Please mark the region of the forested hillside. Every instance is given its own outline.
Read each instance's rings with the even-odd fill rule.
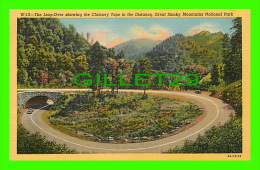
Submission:
[[[242,153],[242,115],[247,113],[242,113],[242,18],[235,18],[233,21],[233,27],[231,28],[233,32],[230,37],[228,34],[224,34],[221,43],[221,59],[222,59],[219,63],[215,63],[210,71],[210,75],[205,77],[211,77],[208,83],[206,90],[212,91],[212,95],[221,99],[230,105],[235,109],[236,113],[236,117],[234,117],[228,122],[222,126],[214,127],[207,131],[204,136],[200,136],[194,141],[186,141],[183,147],[178,147],[170,149],[167,153]],[[209,41],[204,39],[203,41]]]
[[[137,61],[138,60],[148,52],[152,50],[155,46],[161,42],[161,41],[152,40],[142,38],[144,39],[138,39],[130,40],[126,42],[120,44],[114,47],[115,51],[116,54],[120,53],[122,50],[125,55],[126,59],[133,60]]]
[[[193,36],[186,37],[183,35],[177,34],[165,40],[154,48],[145,55],[151,60],[153,69],[162,71],[170,73],[177,73],[183,71],[183,67],[186,65],[200,65],[205,67],[209,69],[215,63],[221,62],[221,46],[223,35],[221,32],[217,33],[212,33],[205,31],[203,31]]]
[[[17,38],[18,42],[17,47],[18,51],[17,55],[18,71],[17,75],[19,87],[70,87],[74,85],[72,80],[75,75],[81,73],[104,73],[106,68],[108,72],[112,66],[114,60],[118,60],[123,58],[124,54],[120,53],[116,56],[113,49],[108,49],[102,46],[97,42],[91,46],[83,36],[82,34],[77,33],[75,28],[71,25],[67,28],[62,25],[58,19],[46,19],[42,18],[40,19],[28,18],[24,19],[18,19],[18,36]],[[123,59],[120,63],[126,63]]]
[[[144,90],[144,94],[147,89],[183,90],[196,89],[211,91],[214,97],[218,97],[233,107],[236,112],[236,116],[229,122],[222,126],[214,127],[203,136],[199,136],[196,141],[187,141],[183,148],[176,148],[168,151],[175,153],[212,153],[241,152],[242,146],[242,131],[241,118],[244,113],[242,113],[242,18],[235,18],[233,21],[232,34],[214,33],[204,31],[192,36],[186,36],[177,34],[161,42],[145,54],[135,61],[126,59],[123,51],[115,51],[113,48],[109,49],[103,46],[98,42],[89,43],[84,37],[84,35],[78,33],[75,28],[71,25],[67,28],[61,24],[58,19],[46,18],[37,19],[33,18],[18,18],[17,53],[17,64],[18,68],[17,72],[18,88],[82,88],[73,82],[73,78],[80,73],[88,73],[92,75],[93,85],[89,87],[95,91],[103,88],[103,77],[99,80],[95,78],[95,74],[106,74],[107,82],[112,86],[108,86],[113,91],[120,88],[140,88]],[[195,86],[189,86],[184,83],[183,79],[179,80],[175,87],[168,85],[177,78],[176,77],[164,76],[161,84],[158,86],[158,79],[155,75],[151,76],[147,79],[143,78],[140,83],[148,83],[152,85],[143,87],[129,86],[120,86],[119,80],[123,79],[124,84],[134,84],[134,74],[146,74],[180,74],[184,77],[188,74],[196,74],[199,80]],[[136,56],[138,51],[132,50],[132,56]],[[84,77],[82,77],[77,80],[84,83]],[[119,77],[120,73],[124,77]]]
[[[157,41],[152,41],[145,39],[133,40],[120,45],[124,47],[127,43],[130,51],[125,52],[121,51],[119,53],[120,48],[114,49],[101,46],[99,42],[90,43],[85,39],[83,34],[79,34],[72,25],[67,28],[61,24],[58,19],[46,18],[37,19],[33,18],[23,18],[18,19],[17,56],[18,73],[18,88],[40,88],[79,87],[73,81],[73,77],[80,73],[88,73],[94,75],[107,73],[108,83],[117,84],[111,87],[114,91],[115,88],[125,88],[118,85],[119,74],[123,74],[124,83],[128,83],[133,82],[134,74],[141,73],[149,74],[154,73],[160,74],[165,73],[186,75],[187,74],[197,74],[201,81],[196,87],[185,87],[185,89],[194,89],[210,90],[212,86],[226,85],[241,79],[242,61],[242,55],[241,30],[241,18],[237,18],[233,20],[234,25],[232,29],[234,31],[232,35],[224,34],[220,32],[216,33],[211,33],[206,30],[192,36],[185,36],[181,34],[177,34],[167,39],[156,45]],[[170,80],[169,77],[165,77],[163,85],[159,87],[152,84],[149,88],[164,89],[170,89],[169,84]],[[132,52],[132,56],[139,55],[137,61],[132,61],[125,58]],[[143,56],[139,52],[136,48],[141,49],[144,51],[148,50],[148,46],[152,49]],[[91,88],[96,90],[102,88],[102,85],[99,87],[93,85]],[[156,77],[152,77],[150,82],[156,82]],[[142,44],[146,44],[147,48],[143,48]],[[93,84],[97,81],[93,76]],[[83,77],[78,81],[83,81]],[[103,80],[101,77],[101,85]]]
[[[68,30],[63,26],[58,19],[18,19],[18,51],[17,55],[18,59],[18,83],[27,86],[34,86],[60,83],[69,82],[69,78],[72,78],[76,73],[80,73],[83,71],[88,70],[86,51],[90,49],[90,46],[83,37],[76,32],[75,28],[71,24]]]

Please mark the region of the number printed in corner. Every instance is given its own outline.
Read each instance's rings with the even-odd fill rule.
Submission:
[[[243,156],[241,155],[227,155],[227,157],[230,157],[228,158],[233,157],[241,158]]]

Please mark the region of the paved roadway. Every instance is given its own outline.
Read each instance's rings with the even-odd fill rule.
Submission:
[[[231,109],[228,109],[228,105],[224,103],[220,100],[209,96],[206,94],[196,94],[193,92],[181,92],[159,91],[155,91],[147,90],[147,94],[151,93],[168,94],[175,96],[185,97],[186,99],[191,101],[200,105],[206,113],[206,116],[199,122],[193,126],[186,130],[175,135],[153,141],[136,143],[115,144],[107,143],[102,143],[83,140],[78,138],[67,135],[51,127],[44,122],[41,118],[42,113],[45,111],[43,107],[37,110],[35,110],[33,114],[28,114],[24,113],[21,119],[23,126],[29,131],[33,133],[38,131],[42,135],[46,136],[47,139],[62,144],[66,144],[69,148],[74,149],[79,152],[98,153],[153,153],[157,153],[165,151],[176,146],[182,146],[185,140],[195,140],[199,134],[202,134],[213,126],[215,125],[217,126],[226,122],[230,119],[229,115],[235,111]],[[48,89],[50,91],[83,91],[88,89],[79,90],[77,89]],[[144,92],[139,90],[121,90],[119,91],[136,92]],[[40,89],[38,90],[47,91],[47,89]],[[27,89],[31,91],[35,89]]]

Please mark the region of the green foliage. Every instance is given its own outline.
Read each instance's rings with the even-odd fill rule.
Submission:
[[[148,137],[151,139],[163,133],[168,133],[174,131],[185,124],[189,123],[202,113],[198,106],[188,102],[184,102],[179,100],[160,97],[156,97],[145,95],[135,95],[110,93],[106,92],[107,93],[88,93],[84,95],[78,95],[73,99],[68,102],[66,106],[55,112],[49,119],[52,125],[57,126],[62,126],[62,128],[77,132],[81,132],[92,135],[92,138],[103,140],[106,137],[113,137],[118,140],[131,139],[138,137]]]
[[[210,85],[215,85],[210,89],[223,84],[223,78],[226,84],[228,84],[241,79],[242,69],[242,57],[241,18],[235,18],[233,21],[234,24],[232,28],[234,31],[230,38],[228,34],[219,33],[211,33],[206,30],[192,36],[186,36],[178,34],[168,38],[160,43],[143,39],[129,42],[118,45],[118,48],[107,49],[98,42],[91,41],[89,32],[84,39],[83,34],[78,34],[75,29],[71,24],[68,29],[62,25],[58,19],[48,18],[19,18],[18,23],[17,49],[18,68],[17,72],[18,76],[18,86],[26,88],[35,87],[71,87],[76,86],[72,80],[75,75],[81,73],[88,73],[92,75],[92,85],[91,87],[94,91],[102,89],[104,73],[108,74],[108,83],[117,85],[111,87],[113,91],[120,88],[142,88],[138,87],[121,86],[118,84],[119,74],[123,74],[123,79],[125,84],[134,84],[134,75],[138,73],[154,73],[179,74],[184,76],[186,74],[197,74],[201,80],[210,71],[212,82],[205,81],[199,84],[195,87],[169,87],[169,83],[172,79],[165,75],[162,86],[156,85],[157,76],[151,76],[148,83],[154,83],[149,88],[156,89],[180,90],[183,89],[196,89],[207,90]],[[127,60],[130,54],[123,49],[131,49],[131,55],[136,57],[137,52],[140,59],[136,62]],[[100,85],[96,85],[96,74],[101,74],[100,81]],[[89,77],[82,76],[78,78],[78,83],[83,83],[84,79]],[[140,58],[140,49],[146,55]],[[148,51],[139,44],[150,47]],[[135,42],[137,47],[131,48]],[[148,88],[144,86],[144,92]],[[138,47],[139,50],[133,50]]]
[[[18,125],[17,138],[17,153],[20,154],[76,154],[76,151],[74,150],[68,149],[65,144],[58,144],[55,142],[46,140],[46,138],[42,136],[37,132],[38,133],[31,134],[20,125]]]
[[[125,57],[125,55],[123,51],[121,51],[116,55],[115,56],[116,61],[117,60],[126,58]]]
[[[224,74],[224,66],[226,66],[222,63],[215,63],[217,64],[213,64],[212,70],[211,73],[212,71],[211,75],[212,85],[218,85],[222,83],[223,82]]]
[[[83,71],[88,72],[88,65],[86,61],[86,52],[90,47],[86,40],[76,32],[75,28],[71,24],[69,28],[65,28],[58,19],[46,18],[37,19],[35,18],[20,18],[18,21],[18,34],[17,43],[18,51],[17,55],[18,65],[18,86],[24,85],[28,87],[48,86],[49,82],[51,87],[60,87],[73,85],[68,80],[70,76]],[[85,58],[80,60],[80,61],[76,59],[83,55]],[[70,75],[63,74],[70,71]],[[46,74],[44,79],[42,73]],[[62,82],[57,84],[56,82]]]
[[[242,81],[240,80],[235,82],[234,82],[228,85],[223,92],[221,99],[230,105],[235,109],[236,113],[237,116],[241,117],[242,115]]]
[[[55,105],[51,105],[53,106],[49,109],[52,110],[59,110],[64,107],[65,107],[66,101],[68,99],[68,95],[63,95],[53,104]]]
[[[242,18],[238,18],[240,17],[233,19],[233,26],[231,29],[235,30],[234,31],[231,36],[231,39],[229,39],[228,35],[225,35],[225,36],[223,40],[223,49],[222,53],[223,57],[223,62],[225,65],[224,73],[224,78],[225,80],[228,84],[242,79]]]
[[[115,84],[117,86],[111,86],[113,92],[117,87],[117,93],[119,88],[129,87],[127,86],[120,86],[119,82],[120,80],[120,74],[122,75],[123,83],[125,84],[129,84],[131,80],[132,72],[132,68],[133,62],[128,60],[122,59],[124,58],[124,54],[122,52],[119,54],[114,56],[115,59],[111,58],[108,59],[106,63],[106,72],[109,76],[109,83]],[[121,57],[119,56],[117,55],[121,55]]]
[[[193,36],[186,37],[180,34],[177,34],[165,40],[155,47],[149,52],[145,55],[151,60],[152,65],[152,69],[169,73],[181,73],[184,66],[189,65],[201,65],[209,70],[213,63],[221,62],[220,51],[221,53],[221,42],[223,35],[221,32],[217,33],[210,33],[206,31],[203,31]]]
[[[200,90],[204,90],[207,91],[211,85],[211,81],[212,83],[211,78],[211,73],[208,73],[207,75],[200,79],[199,83],[197,84],[195,88]]]
[[[201,135],[197,137],[198,138],[194,141],[186,141],[183,147],[177,147],[173,149],[171,149],[166,153],[242,153],[242,120],[239,118],[234,119],[234,117],[233,119],[227,123],[224,124],[226,125],[216,127],[216,126],[212,127],[210,130],[206,131],[205,135],[201,136]]]
[[[200,79],[205,76],[208,72],[208,70],[204,67],[200,65],[186,65],[183,69],[184,73],[187,74],[196,74]]]
[[[24,83],[22,84],[26,84],[28,79],[28,73],[27,72],[24,68],[20,67],[22,68],[18,69],[17,74],[17,79],[18,81]]]
[[[209,48],[210,49],[218,52],[219,53],[221,49],[221,45],[223,36],[223,32],[211,33],[207,31],[202,31],[199,33],[189,37],[191,39],[197,43],[201,46],[205,48]]]
[[[141,57],[139,61],[138,59],[138,62],[136,62],[133,68],[132,79],[132,84],[135,85],[136,85],[136,82],[135,83],[136,77],[135,79],[136,74],[150,74],[151,72],[151,60],[150,62],[149,58],[145,57]],[[148,80],[142,80],[137,82],[139,84],[150,84],[150,79]],[[148,77],[144,75],[143,76],[139,76],[138,78],[143,79],[147,79]],[[144,93],[144,95],[147,88],[146,86],[143,86]]]
[[[139,65],[138,72],[142,74],[150,74],[151,68],[151,64],[150,60],[146,57],[141,57],[139,61],[138,60]]]
[[[215,95],[218,91],[219,95],[220,96],[217,96],[225,102],[232,106],[235,110],[238,117],[242,117],[242,80],[240,80],[235,82],[234,82],[227,85],[223,82],[217,86],[215,85],[209,87],[209,89],[212,93],[212,95]]]
[[[165,40],[152,49],[151,51],[146,54],[146,55],[151,61],[152,69],[169,73],[178,73],[180,69],[180,68],[178,65],[178,64],[180,60],[181,51],[180,42],[184,41],[185,39],[185,37],[184,36],[180,34],[177,34]]]
[[[104,74],[105,72],[105,61],[107,58],[108,57],[105,50],[106,50],[105,48],[101,46],[97,41],[91,48],[92,49],[88,52],[89,56],[90,54],[89,63],[91,63],[89,73],[93,76],[92,83],[93,81],[93,85],[90,87],[94,90],[99,90],[99,86],[95,84],[97,84],[96,77],[95,79],[96,74]],[[103,84],[102,77],[100,83]]]
[[[170,78],[170,77],[167,73],[159,71],[153,70],[151,70],[150,83],[152,84],[148,87],[151,89],[158,90],[158,89],[162,89],[166,90],[170,88],[172,87],[168,85],[171,83],[170,82],[174,81],[173,80],[173,78]],[[162,76],[162,85],[160,86],[158,81],[158,74],[163,74],[167,76]],[[153,74],[157,74],[157,75],[153,75]]]

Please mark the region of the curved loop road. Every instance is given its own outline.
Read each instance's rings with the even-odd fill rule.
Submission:
[[[199,122],[193,126],[186,130],[175,135],[153,141],[144,142],[136,143],[114,144],[108,143],[102,143],[90,141],[83,140],[75,137],[70,136],[59,131],[51,127],[44,122],[41,117],[42,113],[46,110],[36,109],[33,114],[28,114],[24,113],[22,117],[21,121],[24,127],[29,131],[33,133],[38,131],[41,135],[46,136],[47,139],[62,144],[66,144],[69,148],[74,149],[79,152],[98,153],[116,152],[119,153],[156,153],[166,151],[171,148],[178,146],[182,146],[186,140],[195,140],[199,134],[202,134],[213,126],[217,126],[226,122],[230,119],[230,113],[234,113],[234,110],[230,110],[227,104],[224,103],[220,100],[209,96],[205,94],[196,94],[193,92],[181,92],[159,91],[152,91],[148,90],[147,94],[151,93],[168,94],[178,97],[184,97],[184,98],[200,105],[206,113],[206,116]],[[132,92],[143,92],[140,90],[121,90],[119,91]]]

